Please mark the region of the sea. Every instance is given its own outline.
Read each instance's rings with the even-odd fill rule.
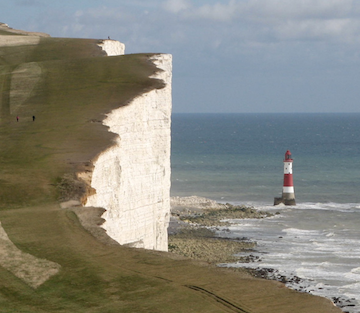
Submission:
[[[230,267],[246,267],[256,269],[266,269],[277,277],[285,277],[289,288],[329,298],[346,312],[360,313],[360,113],[352,114],[329,113],[265,114],[172,114],[172,179],[171,196],[197,196],[206,197],[222,203],[243,204],[274,213],[273,217],[261,219],[230,220],[231,226],[218,230],[218,235],[230,238],[243,238],[257,243],[256,249],[238,255],[250,259],[254,262],[239,262],[219,265]],[[291,152],[293,160],[293,176],[296,202],[295,206],[273,205],[275,197],[281,196],[283,180],[283,160],[287,149]]]

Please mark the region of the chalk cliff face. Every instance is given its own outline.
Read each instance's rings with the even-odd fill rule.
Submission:
[[[122,43],[118,41],[112,40],[104,40],[97,46],[99,46],[106,52],[107,56],[112,56],[123,55],[125,52],[125,45]]]
[[[96,194],[88,197],[86,206],[95,206],[107,209],[103,216],[106,221],[102,226],[110,236],[121,244],[127,244],[134,247],[167,251],[167,230],[170,212],[170,147],[171,97],[172,56],[165,54],[153,55],[152,60],[160,70],[154,77],[163,80],[165,84],[164,88],[150,91],[137,97],[129,104],[111,112],[104,121],[105,125],[109,126],[109,131],[118,134],[116,144],[101,154],[95,162],[91,186],[96,190]]]

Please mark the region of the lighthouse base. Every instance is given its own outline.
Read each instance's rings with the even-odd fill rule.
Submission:
[[[281,197],[275,197],[274,200],[274,206],[277,205],[281,204],[288,205],[296,205],[296,202],[294,198],[292,199],[288,199]]]

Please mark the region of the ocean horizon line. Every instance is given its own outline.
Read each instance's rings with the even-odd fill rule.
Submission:
[[[345,115],[360,115],[360,112],[281,112],[277,113],[271,112],[172,112],[172,115]]]

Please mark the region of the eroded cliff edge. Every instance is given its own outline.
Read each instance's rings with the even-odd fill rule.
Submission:
[[[194,312],[229,312],[229,310],[258,313],[263,312],[340,312],[329,300],[289,290],[276,282],[259,280],[206,266],[168,253],[138,249],[131,249],[125,246],[105,244],[81,226],[81,219],[75,214],[73,208],[60,207],[58,202],[72,200],[78,204],[84,189],[80,188],[75,173],[92,171],[92,162],[101,151],[107,150],[116,136],[101,124],[105,114],[128,104],[138,95],[144,95],[151,90],[161,90],[164,86],[161,80],[148,78],[158,70],[150,61],[154,54],[142,54],[106,57],[98,45],[105,41],[97,39],[56,38],[30,35],[13,37],[13,31],[0,26],[0,155],[0,221],[4,231],[0,231],[1,256],[0,273],[1,312],[150,312],[188,312],[190,307]],[[104,212],[100,208],[75,207],[83,212]]]
[[[87,198],[86,206],[103,207],[106,211],[103,216],[105,222],[102,226],[109,236],[121,244],[126,244],[133,247],[166,251],[168,248],[167,231],[170,215],[170,134],[172,101],[171,96],[172,56],[168,54],[156,54],[149,59],[155,63],[159,70],[153,77],[164,82],[164,88],[152,90],[137,97],[126,106],[117,109],[111,112],[103,122],[108,127],[110,132],[118,134],[114,145],[99,155],[94,164],[94,169],[92,175],[91,186],[97,192]]]
[[[164,105],[171,113],[171,57],[165,72],[152,63],[161,62],[162,57],[152,54],[130,55],[125,56],[125,45],[119,41],[107,39],[87,39],[53,38],[46,34],[16,30],[0,22],[0,145],[2,165],[0,172],[0,213],[13,209],[35,207],[37,214],[31,213],[32,217],[37,216],[32,224],[15,211],[11,211],[11,220],[0,214],[0,268],[4,268],[33,288],[37,288],[60,271],[63,265],[52,257],[45,254],[40,255],[36,252],[28,253],[18,247],[17,240],[11,233],[23,234],[35,234],[41,225],[46,225],[50,222],[40,222],[46,215],[40,213],[40,207],[45,210],[50,206],[58,207],[58,201],[62,201],[60,210],[67,209],[73,205],[78,206],[90,190],[82,180],[77,182],[75,173],[93,169],[91,162],[99,153],[111,146],[117,130],[108,132],[109,126],[100,124],[105,114],[119,107],[132,106],[134,97],[151,91],[160,95],[159,101],[165,101]],[[151,242],[148,246],[155,249],[167,246],[166,227],[167,210],[161,211],[157,205],[158,212],[150,217],[148,223],[159,223],[155,228],[156,240],[165,244],[158,244]],[[137,116],[128,116],[126,108],[124,115],[115,117],[128,121]],[[23,221],[31,230],[27,232],[23,229],[17,233],[15,225],[21,228]],[[116,222],[110,217],[108,221],[116,231]],[[170,98],[162,97],[164,85]],[[165,171],[168,183],[171,173]],[[142,110],[142,106],[135,106],[135,110]],[[113,188],[118,188],[115,177]],[[122,187],[126,189],[127,182],[123,181]],[[165,203],[169,202],[168,196],[163,198]],[[98,220],[92,224],[92,228],[98,225]],[[152,118],[153,110],[146,113]],[[152,73],[158,73],[155,78],[151,78]],[[170,152],[168,148],[168,160],[170,164]],[[142,157],[147,160],[146,150]],[[170,124],[170,113],[166,113]],[[48,231],[45,238],[51,238]],[[157,96],[153,96],[152,101],[156,101]],[[147,139],[148,143],[158,143]],[[163,79],[170,81],[168,86]],[[170,126],[165,132],[170,132]],[[55,218],[50,221],[56,223]],[[50,228],[55,231],[54,225]],[[121,154],[127,151],[121,150]]]

